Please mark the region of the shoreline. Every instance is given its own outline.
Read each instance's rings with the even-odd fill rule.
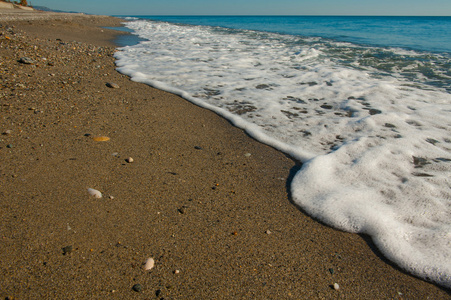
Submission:
[[[212,299],[333,298],[356,299],[377,298],[404,299],[421,298],[450,299],[449,291],[406,274],[380,257],[363,236],[338,231],[317,222],[301,212],[289,199],[289,177],[297,165],[283,154],[254,140],[222,118],[179,97],[132,81],[115,71],[112,38],[123,33],[98,27],[119,24],[123,20],[111,17],[77,16],[69,19],[1,21],[0,50],[4,59],[0,65],[3,88],[0,94],[2,116],[0,120],[2,165],[0,225],[1,297],[31,298],[118,298]],[[155,268],[145,272],[141,265],[151,256],[155,261]],[[98,200],[88,195],[87,188],[99,189],[104,197]],[[91,136],[108,135],[109,141],[96,143]],[[17,62],[22,57],[29,57],[35,62],[29,65]],[[116,89],[105,86],[109,81],[120,86]],[[140,293],[131,289],[137,284],[142,285]],[[126,157],[133,157],[134,163],[126,163]]]

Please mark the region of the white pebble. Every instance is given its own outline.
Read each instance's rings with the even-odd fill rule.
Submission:
[[[249,157],[253,154],[249,153],[245,153],[244,155],[245,157]]]
[[[180,272],[180,270],[176,270],[175,269],[174,274],[179,274]]]
[[[90,195],[95,197],[96,198],[102,198],[102,195],[100,191],[90,188],[88,188],[88,192]]]
[[[149,260],[148,258],[144,266],[144,270],[149,271],[147,270],[151,270],[154,267],[155,263],[154,259],[153,258],[149,258]]]
[[[128,157],[128,159],[127,157],[125,161],[128,163],[132,163],[134,160],[132,157]]]
[[[335,290],[339,290],[340,288],[338,283],[334,283],[333,287],[334,287]]]

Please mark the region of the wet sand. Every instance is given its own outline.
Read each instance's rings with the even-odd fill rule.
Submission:
[[[6,18],[0,11],[0,75],[2,87],[0,94],[0,249],[0,299],[316,299],[451,299],[449,291],[406,274],[382,257],[366,237],[338,231],[315,221],[290,202],[290,177],[300,166],[281,153],[252,139],[219,116],[173,95],[132,81],[115,71],[113,40],[119,33],[98,26],[120,26],[122,19],[77,15],[57,15],[34,18],[38,13],[30,13],[24,18]],[[149,257],[155,260],[154,269],[143,271],[143,264]],[[101,191],[104,197],[98,199],[88,195],[88,187]],[[110,141],[95,141],[95,136],[108,136]],[[23,56],[32,59],[32,64],[18,62]],[[116,83],[120,88],[109,88],[106,83]],[[126,162],[127,157],[133,157],[133,163]]]

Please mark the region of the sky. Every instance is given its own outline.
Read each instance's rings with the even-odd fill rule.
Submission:
[[[45,6],[53,9],[108,15],[392,15],[403,16],[407,15],[446,16],[451,16],[451,0],[228,0],[224,1],[204,0],[90,0],[28,0],[29,4],[36,6]]]

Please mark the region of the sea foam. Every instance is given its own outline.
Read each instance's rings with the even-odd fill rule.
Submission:
[[[137,20],[126,24],[145,40],[137,45],[120,48],[116,54],[118,70],[135,80],[180,95],[186,99],[216,112],[247,131],[251,136],[282,151],[303,162],[303,166],[293,180],[291,188],[294,202],[315,218],[342,230],[369,234],[382,252],[391,260],[409,272],[451,288],[451,184],[449,176],[451,169],[451,96],[447,90],[446,74],[439,64],[445,60],[437,54],[426,54],[408,50],[367,47],[341,42],[246,30],[232,30],[216,27],[178,25],[162,22]],[[424,62],[432,57],[437,61],[436,68]],[[424,65],[428,65],[428,72],[423,72]]]

